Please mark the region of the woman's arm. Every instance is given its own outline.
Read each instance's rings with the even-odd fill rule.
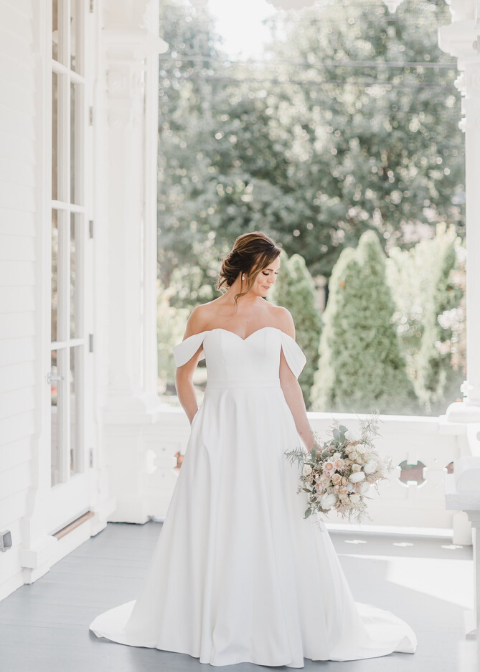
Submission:
[[[190,425],[198,409],[198,405],[193,384],[193,374],[198,364],[203,346],[201,346],[192,358],[182,366],[176,368],[175,382],[178,398],[188,417]],[[195,308],[192,312],[187,322],[184,340],[190,336],[202,332],[201,323],[197,308]]]
[[[293,416],[297,430],[308,451],[311,451],[314,446],[315,438],[306,414],[306,408],[301,388],[294,374],[288,365],[282,347],[280,359],[280,370],[279,372],[280,382],[285,398]],[[293,319],[290,313],[287,309],[283,308],[284,313],[282,316],[282,330],[295,339],[295,329]]]

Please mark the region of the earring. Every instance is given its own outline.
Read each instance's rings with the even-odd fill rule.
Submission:
[[[246,279],[245,278],[244,274],[242,274],[242,280]]]

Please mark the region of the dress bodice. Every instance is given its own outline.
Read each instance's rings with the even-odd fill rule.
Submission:
[[[188,362],[203,343],[203,351],[199,359],[205,358],[208,372],[208,384],[214,381],[243,381],[253,384],[257,382],[279,379],[280,355],[282,348],[288,365],[297,379],[306,363],[306,356],[293,338],[276,327],[263,327],[244,339],[231,331],[220,328],[204,331],[191,336],[174,346],[173,351],[177,368]]]

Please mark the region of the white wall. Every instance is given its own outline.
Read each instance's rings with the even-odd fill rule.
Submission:
[[[23,583],[19,558],[21,539],[20,521],[26,512],[36,420],[35,312],[37,308],[35,292],[36,204],[36,170],[35,75],[33,49],[33,0],[0,0],[0,530],[8,529],[12,531],[13,547],[9,552],[0,554],[0,597]]]
[[[57,501],[50,490],[49,400],[46,374],[50,367],[48,324],[51,312],[48,304],[50,229],[50,152],[49,89],[51,46],[47,39],[51,0],[0,0],[0,531],[10,530],[14,547],[0,555],[0,600],[21,585],[35,581],[63,556],[104,527],[117,506],[109,482],[117,474],[108,461],[120,462],[123,449],[141,475],[143,465],[135,463],[136,445],[132,439],[119,445],[109,439],[119,433],[125,440],[125,409],[129,410],[127,424],[158,423],[158,398],[155,391],[156,354],[155,303],[156,239],[156,157],[158,81],[155,57],[166,46],[158,37],[158,0],[96,0],[87,20],[93,38],[91,43],[93,126],[88,127],[85,150],[90,171],[88,218],[94,220],[94,244],[88,280],[91,284],[94,344],[94,369],[88,399],[93,408],[92,428],[87,444],[88,501],[85,505],[95,515],[59,541],[50,531],[59,527],[46,523]],[[134,384],[118,390],[125,360],[140,352],[133,368]],[[134,241],[121,268],[112,252],[122,230],[122,241]],[[122,275],[128,276],[127,288],[133,300],[134,311],[124,312],[125,298],[118,289]],[[138,159],[137,163],[111,161],[119,143]],[[117,198],[125,195],[130,215],[115,219]],[[124,340],[128,347],[118,358],[113,355]],[[72,500],[76,492],[72,478]]]

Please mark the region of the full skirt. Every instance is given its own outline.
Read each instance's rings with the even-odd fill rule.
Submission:
[[[281,388],[209,389],[193,421],[185,455],[172,498],[145,580],[137,599],[98,615],[89,627],[98,636],[131,646],[147,647],[188,654],[214,666],[248,662],[268,666],[304,667],[304,659],[342,661],[378,657],[395,652],[414,653],[418,642],[410,626],[394,614],[370,604],[355,602],[328,532],[316,514],[304,520],[306,501],[302,493],[298,493],[299,466],[286,460],[285,451],[302,445]]]

